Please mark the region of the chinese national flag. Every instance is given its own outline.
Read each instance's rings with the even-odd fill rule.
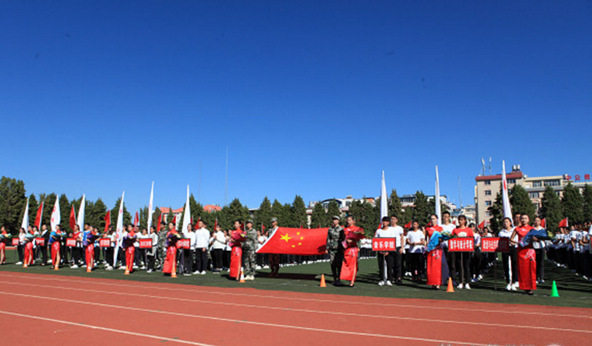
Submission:
[[[546,229],[546,218],[542,219],[541,223],[541,227]]]
[[[70,216],[69,223],[70,227],[73,231],[75,230],[76,220],[76,216],[74,208],[74,206],[72,206]]]
[[[104,218],[105,222],[105,232],[107,232],[109,228],[111,223],[111,220],[110,209],[106,214]]]
[[[561,220],[558,227],[563,228],[561,227],[566,228],[568,227],[568,219],[566,218],[562,220]]]
[[[407,224],[405,224],[404,228],[411,228],[412,226],[412,221],[408,222]]]
[[[485,220],[481,222],[478,226],[479,229],[484,229],[485,225]]]
[[[289,228],[279,227],[271,238],[270,237],[256,253],[304,255],[320,255],[325,253],[328,228],[305,229],[295,228]]]

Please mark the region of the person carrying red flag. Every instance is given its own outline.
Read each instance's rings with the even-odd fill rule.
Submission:
[[[531,244],[522,244],[521,240],[527,235],[529,231],[533,229],[529,224],[529,216],[526,214],[522,214],[520,218],[520,225],[514,229],[513,233],[510,239],[512,244],[518,245],[518,272],[519,288],[529,295],[533,295],[536,288],[536,254]],[[532,241],[538,241],[537,237],[533,237]],[[518,241],[514,241],[515,236],[518,236]]]
[[[166,257],[163,266],[162,270],[164,274],[169,274],[171,275],[176,274],[177,250],[177,242],[181,237],[175,228],[175,224],[171,222],[168,225],[169,230],[166,236],[166,240],[165,244],[166,250]]]
[[[231,231],[229,244],[231,248],[231,258],[229,272],[229,276],[238,280],[240,279],[240,274],[242,263],[242,244],[245,239],[245,232],[241,228],[241,223],[238,219],[234,224],[235,230]]]
[[[359,240],[365,238],[363,229],[355,225],[356,222],[353,216],[349,215],[346,220],[347,226],[344,230],[345,240],[343,243],[344,251],[344,257],[340,276],[340,280],[346,280],[350,281],[350,287],[354,287],[358,269],[358,257],[359,251],[358,244]]]

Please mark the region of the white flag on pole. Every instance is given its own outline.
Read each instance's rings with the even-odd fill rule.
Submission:
[[[147,229],[149,235],[152,224],[152,219],[154,210],[153,209],[153,198],[154,182],[152,182],[152,185],[150,197],[148,209],[148,214]]]
[[[29,198],[27,198],[26,208],[24,213],[22,222],[21,227],[22,229],[23,227],[26,233],[28,231],[29,223]]]
[[[438,219],[438,225],[442,225],[442,219],[440,201],[440,196],[439,177],[438,166],[435,167],[436,171],[435,192],[435,214],[437,215]]]
[[[511,219],[513,224],[512,214],[511,207],[509,200],[508,190],[505,169],[505,161],[502,161],[502,195],[503,209],[503,213],[504,217],[507,217]]]
[[[83,232],[85,231],[84,227],[85,211],[85,196],[83,193],[83,195],[79,209],[77,220],[77,223],[79,226],[80,231]]]
[[[382,175],[381,194],[381,223],[383,217],[388,216],[388,201],[387,192],[386,188],[384,171],[382,171]]]
[[[56,201],[53,208],[50,223],[51,229],[52,231],[56,231],[56,226],[60,224],[61,220],[60,208],[59,203],[59,198],[60,197],[56,196]]]
[[[187,232],[187,227],[191,222],[191,216],[189,199],[190,195],[189,184],[187,187],[187,195],[185,208],[183,218],[182,228],[181,232],[184,234],[188,233]]]
[[[124,196],[125,192],[122,193],[122,194],[120,206],[117,219],[116,228],[116,242],[114,254],[113,266],[115,267],[117,262],[119,248],[122,243],[123,227],[123,216]]]

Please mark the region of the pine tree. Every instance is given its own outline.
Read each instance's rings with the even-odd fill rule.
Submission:
[[[413,207],[409,206],[405,208],[400,219],[399,217],[399,223],[403,226],[413,220],[413,214],[414,212]]]
[[[30,227],[35,225],[35,220],[38,208],[40,204],[39,204],[35,195],[32,193],[29,197],[29,223]]]
[[[333,199],[329,201],[327,209],[326,217],[326,221],[325,221],[327,225],[332,225],[332,220],[334,216],[337,216],[343,219],[342,215],[342,213],[339,207],[339,203],[334,199]],[[343,220],[342,221],[341,219],[341,224],[343,224]]]
[[[284,209],[283,205],[276,199],[273,203],[271,209],[271,213],[272,217],[276,217],[278,220],[278,225],[284,227],[288,227],[287,224],[288,221],[285,216]]]
[[[107,211],[107,207],[100,197],[94,202],[89,201],[87,210],[86,215],[86,222],[87,222],[101,232],[104,231],[105,223],[104,219]]]
[[[389,204],[388,208],[389,212],[389,216],[395,216],[400,220],[404,219],[403,218],[403,209],[402,204],[399,198],[395,189],[392,189],[389,200]]]
[[[123,222],[124,226],[132,223],[132,218],[131,214],[127,210],[125,202],[123,204]],[[118,198],[113,209],[112,221],[114,226],[116,225],[118,215],[121,202],[121,198]]]
[[[267,230],[271,226],[272,210],[272,206],[270,201],[266,195],[260,205],[260,206],[255,215],[255,223],[254,228],[261,230],[261,226],[264,224]]]
[[[308,223],[306,211],[306,207],[304,201],[300,195],[296,195],[291,209],[293,222],[295,222],[295,227],[301,227],[306,228],[308,227]]]
[[[503,211],[502,190],[500,186],[500,191],[498,192],[495,200],[493,204],[488,209],[491,213],[490,224],[490,228],[496,235],[502,228],[503,222],[502,222],[504,215]],[[478,220],[480,222],[484,220]]]
[[[413,209],[413,219],[418,221],[421,227],[427,225],[430,221],[430,215],[434,213],[434,208],[430,209],[427,196],[421,191],[417,191],[415,195],[415,206]]]
[[[44,203],[44,206],[42,218],[42,224],[46,224],[48,226],[48,230],[50,228],[51,220],[51,216],[55,202],[57,197],[55,193],[48,194],[50,195],[40,194],[40,195],[39,201]]]
[[[563,219],[563,214],[561,202],[557,194],[551,186],[546,186],[541,203],[541,208],[540,210],[542,218],[546,219],[546,228],[552,235],[557,231],[559,222]]]
[[[592,222],[592,187],[591,187],[587,184],[585,184],[583,191],[583,221],[586,222]]]
[[[327,227],[329,225],[325,222],[327,222],[327,218],[326,211],[322,204],[318,202],[314,205],[311,217],[311,228],[323,227]]]
[[[568,218],[570,226],[571,225],[581,224],[584,220],[584,214],[583,207],[584,201],[583,197],[578,188],[575,188],[570,182],[564,187],[563,200],[562,198],[563,206],[563,212],[564,216]]]
[[[70,228],[70,224],[69,224],[71,208],[70,202],[65,194],[61,194],[59,198],[60,212],[61,221],[60,222],[60,226],[63,232],[70,233],[72,232]]]
[[[249,216],[249,212],[247,208],[241,204],[240,200],[235,198],[229,205],[228,211],[228,215],[233,225],[234,221],[239,220],[243,223],[245,223]]]
[[[23,220],[18,218],[24,213],[25,204],[26,204],[25,186],[23,181],[10,178],[3,176],[0,182],[0,225],[6,226],[9,232],[14,235],[18,234],[20,228],[21,220]]]
[[[531,201],[527,191],[521,186],[516,184],[510,189],[510,202],[512,209],[512,213],[527,214],[532,222],[536,214],[536,210],[534,205]]]

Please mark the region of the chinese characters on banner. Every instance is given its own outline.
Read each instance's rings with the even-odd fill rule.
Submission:
[[[449,251],[452,252],[470,252],[474,251],[474,238],[470,237],[468,238],[455,238],[449,239],[448,243]]]
[[[373,238],[372,241],[372,250],[375,251],[396,251],[396,239],[394,238]]]
[[[482,238],[482,252],[500,252],[505,253],[509,252],[509,238]]]

